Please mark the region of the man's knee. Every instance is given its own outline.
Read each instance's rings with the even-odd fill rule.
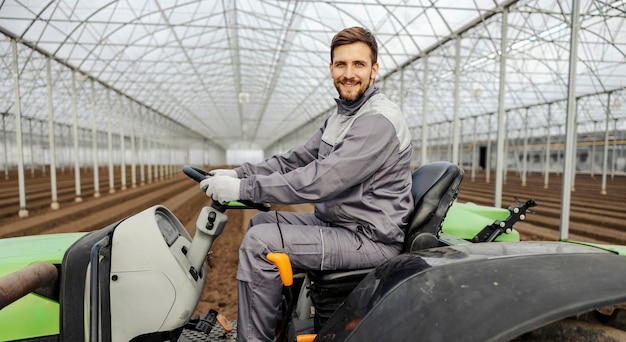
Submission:
[[[237,279],[243,281],[250,282],[254,282],[254,270],[264,269],[269,267],[273,269],[273,264],[265,258],[268,252],[279,250],[277,248],[281,245],[280,238],[276,232],[276,224],[270,223],[265,223],[252,226],[247,231],[243,238],[239,251]]]
[[[249,229],[254,226],[265,223],[275,223],[276,221],[276,215],[274,211],[270,211],[268,212],[260,212],[255,215],[251,218],[249,222],[248,229]]]
[[[240,248],[242,250],[247,250],[272,249],[280,238],[277,233],[277,225],[274,223],[261,223],[257,224],[254,224],[249,227],[243,238]]]

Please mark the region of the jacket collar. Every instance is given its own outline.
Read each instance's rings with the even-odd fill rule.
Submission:
[[[373,85],[371,85],[362,96],[352,101],[348,101],[342,100],[338,98],[334,98],[337,104],[337,113],[341,115],[351,116],[355,114],[367,100],[379,92],[379,89]]]

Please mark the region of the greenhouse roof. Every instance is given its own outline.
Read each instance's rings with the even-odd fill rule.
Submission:
[[[200,1],[132,1],[128,0],[54,1],[7,0],[0,2],[0,31],[8,38],[0,43],[2,89],[14,89],[14,65],[18,65],[22,116],[45,120],[48,115],[46,89],[46,55],[51,61],[51,79],[55,89],[55,121],[71,123],[71,97],[77,96],[79,123],[90,128],[94,111],[99,123],[123,101],[137,103],[135,114],[156,113],[160,125],[170,125],[185,134],[196,134],[226,148],[242,142],[265,149],[303,125],[325,116],[333,106],[336,93],[329,75],[329,44],[334,34],[345,27],[362,26],[371,30],[379,41],[379,87],[401,105],[411,126],[418,135],[425,115],[427,124],[442,128],[456,116],[464,119],[476,117],[482,133],[494,131],[490,114],[499,112],[499,93],[504,89],[504,108],[511,113],[508,126],[518,128],[526,124],[542,133],[549,124],[562,134],[570,81],[572,1],[506,1],[484,0],[463,1],[389,0],[297,1],[279,0]],[[581,130],[591,131],[608,116],[616,122],[626,116],[623,106],[626,77],[626,1],[581,1],[575,59],[575,96],[579,97],[578,118]],[[0,113],[15,112],[14,92],[0,92]],[[501,74],[500,58],[504,46],[506,67]],[[111,93],[123,95],[122,99],[111,100]],[[468,128],[465,124],[460,133],[469,134]]]

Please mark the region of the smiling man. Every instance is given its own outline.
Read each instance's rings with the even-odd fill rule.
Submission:
[[[344,35],[337,35],[333,41],[334,48],[331,51],[330,73],[341,100],[346,101],[353,101],[360,98],[373,83],[378,71],[377,54],[377,47],[375,41],[358,41],[351,43],[354,40],[359,38],[346,34]]]
[[[289,204],[300,203],[315,203],[315,208],[313,213],[265,212],[255,215],[251,220],[239,251],[237,341],[273,341],[282,291],[278,270],[266,257],[268,252],[281,251],[289,254],[294,270],[316,270],[357,269],[377,266],[400,252],[403,246],[404,234],[412,208],[410,163],[412,150],[411,139],[405,119],[399,108],[373,85],[378,69],[378,47],[374,36],[365,28],[353,27],[341,31],[331,41],[330,75],[339,94],[336,110],[326,120],[324,124],[304,145],[256,164],[245,163],[233,170],[213,170],[215,175],[201,182],[200,187],[207,186],[206,194],[219,202],[238,200]]]

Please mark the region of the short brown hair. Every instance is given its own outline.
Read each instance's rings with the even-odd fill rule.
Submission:
[[[360,42],[367,44],[370,48],[371,52],[371,60],[372,64],[377,63],[378,48],[376,40],[373,34],[368,30],[364,28],[360,27],[350,27],[352,28],[347,28],[339,32],[333,37],[330,48],[330,59],[332,64],[334,57],[334,49],[339,46]]]

